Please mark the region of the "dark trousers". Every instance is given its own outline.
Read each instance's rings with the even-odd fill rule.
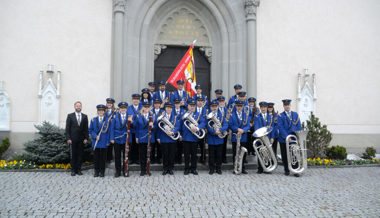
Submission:
[[[114,144],[110,143],[107,147],[107,159],[105,160],[109,161],[113,160],[113,150]]]
[[[209,152],[209,166],[210,170],[215,170],[213,169],[219,170],[221,169],[222,157],[222,144],[218,145],[210,145],[208,146]]]
[[[160,145],[156,140],[156,142],[151,144],[152,148],[151,149],[151,160],[154,161],[159,162],[162,157],[161,147],[161,143]]]
[[[276,157],[277,160],[277,152],[278,140],[279,139],[275,138],[273,144],[272,143],[272,148]]]
[[[139,148],[137,143],[136,142],[135,133],[132,133],[131,135],[132,139],[132,143],[130,145],[129,155],[128,157],[131,162],[131,163],[136,162],[138,162],[139,158]]]
[[[237,144],[236,142],[232,142],[233,154],[233,163],[235,163],[235,159],[237,150]],[[245,164],[244,162],[246,161],[246,157],[247,153],[245,153],[243,157],[242,169],[245,169]],[[241,142],[241,144],[240,142],[241,146],[247,148],[246,145],[247,147],[247,143],[245,142]]]
[[[185,141],[183,142],[184,148],[184,152],[185,166],[185,170],[196,170],[197,168],[197,147],[198,143],[196,142],[189,142]],[[191,167],[190,164],[190,159],[191,161]]]
[[[105,165],[107,154],[107,148],[96,148],[94,152],[95,172],[96,173],[103,173],[104,175],[105,169]]]
[[[281,155],[282,161],[284,166],[284,170],[285,172],[289,172],[288,163],[287,156],[286,147],[286,143],[280,143]]]
[[[228,134],[224,137],[224,141],[222,147],[222,159],[225,161],[227,161],[227,148]]]
[[[125,144],[121,144],[115,143],[113,147],[114,147],[115,159],[115,167],[116,173],[121,173],[122,170],[124,173],[124,161],[122,160],[125,160]],[[123,166],[123,168],[120,167]]]
[[[162,143],[161,146],[162,144],[163,159],[163,167],[164,171],[171,170],[175,169],[174,168],[174,161],[176,149],[176,143]]]
[[[74,143],[70,145],[70,155],[71,159],[70,163],[72,170],[70,171],[77,173],[82,170],[81,169],[83,158],[83,154],[84,146],[83,142],[75,142],[77,143],[72,142]]]
[[[178,140],[177,143],[177,147],[176,152],[175,161],[178,163],[182,162],[183,150],[183,142]]]
[[[247,133],[247,153],[250,154],[254,154],[253,141],[254,141],[253,139],[252,132],[250,131],[248,132]]]
[[[138,145],[139,149],[139,153],[140,165],[141,172],[146,172],[147,160],[147,143],[139,143]]]
[[[204,163],[206,159],[205,148],[205,140],[206,136],[205,138],[199,140],[198,143],[197,143],[200,148],[200,162]]]

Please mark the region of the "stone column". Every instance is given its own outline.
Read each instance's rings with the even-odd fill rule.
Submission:
[[[111,82],[110,86],[111,88],[110,93],[110,97],[115,98],[116,102],[122,101],[122,66],[123,38],[123,27],[124,15],[126,7],[126,0],[113,0],[114,25],[113,40],[113,45],[112,52],[113,50],[112,59],[112,65]]]
[[[256,10],[259,5],[260,1],[258,0],[245,0],[245,11],[247,26],[247,84],[247,92],[248,96],[257,97],[257,74],[256,70],[257,60],[256,35]]]

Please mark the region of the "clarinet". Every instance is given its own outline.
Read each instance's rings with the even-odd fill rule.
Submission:
[[[127,137],[125,147],[125,153],[124,168],[124,172],[127,177],[129,176],[129,167],[128,163],[129,157],[129,147],[130,133],[130,129],[131,121],[128,120],[127,133]]]
[[[152,175],[150,173],[150,161],[151,145],[151,132],[152,126],[149,125],[148,139],[147,152],[147,167],[146,171],[148,176]],[[152,122],[152,117],[149,117],[149,123]]]

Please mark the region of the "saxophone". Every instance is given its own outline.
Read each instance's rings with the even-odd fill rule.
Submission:
[[[242,136],[241,134],[236,134],[237,145],[236,146],[237,149],[235,157],[234,169],[234,173],[238,175],[239,173],[240,175],[242,171],[243,159],[244,155],[247,151],[248,150],[244,147],[241,147],[240,141]]]

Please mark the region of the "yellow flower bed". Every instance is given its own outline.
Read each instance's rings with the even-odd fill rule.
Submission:
[[[71,169],[71,167],[70,163],[64,164],[65,163],[47,164],[37,165],[33,163],[29,162],[28,163],[22,160],[20,161],[13,160],[11,161],[0,160],[0,169],[45,169],[63,169],[68,170],[66,169]],[[87,161],[82,164],[84,165],[90,165],[91,163]]]
[[[337,163],[331,159],[322,159],[318,157],[319,158],[312,158],[314,159],[308,158],[307,161],[308,165],[315,166],[315,165],[319,166],[317,165],[323,166],[327,166],[327,167],[331,165],[335,165]]]

